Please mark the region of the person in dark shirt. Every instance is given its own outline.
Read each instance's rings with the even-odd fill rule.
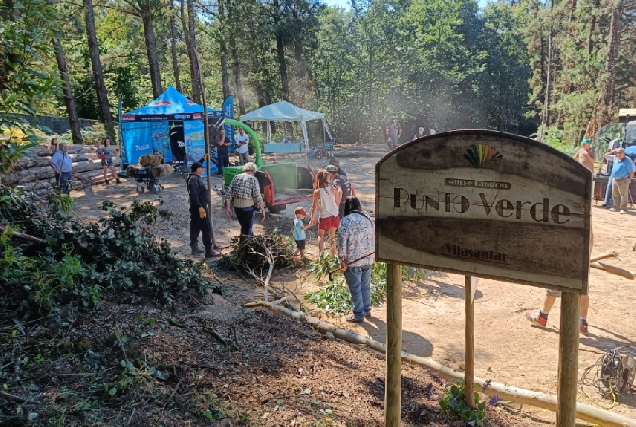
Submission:
[[[209,201],[209,192],[201,176],[204,172],[203,165],[198,162],[194,162],[191,167],[191,173],[188,177],[187,186],[189,194],[190,212],[190,246],[192,251],[192,255],[197,255],[201,253],[198,243],[198,238],[200,231],[202,235],[202,240],[205,247],[205,258],[212,258],[214,255],[212,248],[212,239],[211,226],[208,209]]]
[[[229,149],[227,148],[231,146],[231,141],[226,136],[224,128],[221,128],[220,133],[216,141],[216,145],[219,164],[218,175],[221,176],[223,175],[223,168],[229,166]]]
[[[346,175],[339,174],[336,166],[332,165],[328,165],[325,170],[330,173],[331,182],[333,188],[339,188],[342,192],[342,196],[339,205],[339,215],[342,220],[344,216],[345,201],[347,197],[352,195],[355,196],[355,189],[348,179]]]
[[[341,167],[339,161],[335,158],[332,157],[329,161],[329,165],[332,165],[336,167],[337,169],[337,174],[347,176],[347,175]]]

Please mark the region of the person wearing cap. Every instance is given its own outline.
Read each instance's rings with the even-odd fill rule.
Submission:
[[[347,176],[347,175],[343,169],[341,167],[339,162],[335,157],[331,157],[329,160],[329,165],[332,165],[336,167],[338,175],[342,175]]]
[[[293,225],[293,237],[295,241],[297,248],[295,253],[299,253],[302,260],[305,258],[306,236],[305,230],[314,225],[311,223],[305,225],[303,220],[308,214],[303,207],[295,207],[294,214],[295,212],[295,217]]]
[[[231,206],[233,202],[235,213],[241,227],[241,236],[253,236],[252,228],[253,224],[255,206],[260,207],[263,221],[265,220],[265,205],[261,195],[259,182],[255,175],[258,167],[253,162],[249,162],[242,166],[242,173],[235,176],[226,190],[226,216],[231,219],[232,217]]]
[[[581,147],[573,157],[576,160],[581,164],[587,168],[593,173],[594,171],[594,165],[596,156],[595,151],[592,147],[592,142],[589,138],[585,138],[580,142]]]
[[[191,173],[187,179],[187,187],[189,195],[190,211],[190,246],[192,251],[192,255],[197,255],[202,252],[198,245],[198,238],[200,232],[205,249],[205,258],[212,258],[214,255],[212,248],[212,233],[208,210],[209,200],[209,192],[204,182],[201,177],[204,172],[203,165],[198,162],[194,162],[191,167]]]
[[[397,148],[399,145],[399,139],[402,135],[402,129],[399,125],[398,119],[393,117],[392,123],[389,128],[389,145],[391,149]]]
[[[325,170],[319,170],[315,177],[313,198],[311,210],[311,219],[310,224],[312,225],[318,222],[318,242],[320,254],[324,249],[324,237],[325,231],[329,231],[329,236],[331,247],[331,253],[335,258],[337,249],[336,242],[336,231],[340,222],[339,211],[339,206],[342,194],[341,189],[330,186],[330,173]]]
[[[336,166],[332,165],[328,165],[325,170],[329,172],[330,176],[331,184],[332,188],[336,188],[340,189],[342,195],[340,199],[339,208],[339,216],[341,220],[344,216],[344,211],[345,201],[347,197],[351,195],[355,196],[355,189],[348,179],[346,175],[340,175]]]

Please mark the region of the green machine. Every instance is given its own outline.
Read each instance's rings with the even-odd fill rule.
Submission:
[[[256,175],[259,181],[264,201],[270,212],[277,213],[285,209],[287,204],[292,204],[312,198],[314,173],[310,167],[299,166],[293,162],[263,164],[262,149],[259,138],[252,128],[242,122],[226,118],[224,124],[239,127],[245,130],[254,143],[255,151],[255,164],[260,168]],[[225,188],[230,184],[235,175],[242,173],[241,166],[223,168],[223,179]],[[276,189],[285,189],[284,194],[275,194]]]

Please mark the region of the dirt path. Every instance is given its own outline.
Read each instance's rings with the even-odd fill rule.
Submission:
[[[554,308],[545,329],[531,327],[523,315],[526,310],[538,310],[543,297],[542,289],[491,280],[480,280],[475,301],[475,343],[476,375],[514,386],[555,393],[558,357],[559,300]],[[461,369],[463,364],[464,304],[463,276],[431,272],[425,282],[410,285],[403,300],[403,348],[407,352],[432,358],[456,369]],[[580,337],[579,373],[596,362],[606,350],[627,345],[636,345],[636,282],[592,269],[590,276],[590,292],[589,335]],[[609,260],[611,264],[636,271],[636,209],[625,215],[610,212],[598,206],[593,206],[593,220],[595,239],[594,254],[614,250],[620,254],[619,260]],[[188,238],[187,195],[182,177],[173,176],[163,181],[165,188],[163,195],[165,207],[176,213],[171,226],[158,226],[158,234],[168,239],[178,253],[187,254]],[[71,194],[77,199],[76,211],[84,219],[95,219],[101,215],[99,208],[101,200],[107,199],[123,205],[128,204],[136,197],[152,201],[158,196],[147,194],[137,195],[134,182],[117,185],[95,187]],[[340,158],[342,166],[355,186],[365,208],[372,213],[374,209],[374,166],[379,157]],[[227,246],[231,238],[238,234],[238,222],[225,218],[221,199],[213,193],[215,234],[218,246]],[[385,341],[386,310],[383,306],[374,309],[374,319],[361,325],[347,325],[350,329],[380,341]],[[316,287],[307,272],[299,271],[294,274],[278,275],[274,279],[273,285],[294,290],[300,299],[306,291]],[[245,281],[229,280],[227,284],[232,291],[231,299],[237,303],[260,298],[260,290]],[[269,229],[276,227],[282,230],[290,230],[293,208],[276,215],[268,214],[264,225]],[[629,392],[612,410],[636,419],[636,395]],[[580,397],[581,402],[610,406],[611,402],[595,394],[591,388],[585,388],[592,398]],[[308,230],[309,256],[317,256],[315,228]],[[533,411],[535,416],[548,420],[554,419],[549,411]],[[265,231],[259,219],[254,226],[256,234]],[[324,161],[311,161],[313,167],[324,167]],[[341,323],[343,319],[330,319],[335,323]],[[301,204],[308,210],[310,203],[306,202]]]

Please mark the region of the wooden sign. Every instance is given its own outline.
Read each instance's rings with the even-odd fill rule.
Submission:
[[[592,193],[592,175],[589,170],[568,156],[544,144],[525,137],[485,130],[461,130],[427,137],[406,144],[388,154],[376,164],[376,256],[379,261],[389,262],[557,289],[578,293],[587,293],[590,251],[590,205]]]

